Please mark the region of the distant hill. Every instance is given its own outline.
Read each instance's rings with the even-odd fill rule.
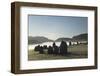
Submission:
[[[88,38],[88,34],[87,33],[83,33],[85,34],[76,35],[71,38],[66,38],[64,37],[56,39],[55,41],[58,42],[63,40],[64,41],[85,41],[83,40],[87,41]]]
[[[88,39],[88,34],[86,33],[78,35],[72,37],[73,40],[83,40],[87,41]]]
[[[28,39],[28,44],[36,44],[46,42],[52,42],[54,40],[51,40],[45,37],[41,36],[37,36],[35,37],[29,36]]]
[[[87,41],[88,39],[88,34],[87,33],[83,33],[85,34],[76,35],[71,38],[68,38],[64,37],[56,39],[55,42],[59,42],[63,40],[64,41]],[[37,44],[45,42],[53,42],[53,40],[51,40],[45,37],[41,36],[37,36],[35,37],[29,36],[28,39],[28,44]]]
[[[56,42],[63,41],[71,41],[73,39],[69,38],[59,38],[55,40]]]

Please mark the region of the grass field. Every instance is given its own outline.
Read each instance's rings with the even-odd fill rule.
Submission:
[[[40,53],[33,51],[35,50],[29,50],[28,53],[28,60],[49,60],[62,59],[73,59],[77,58],[75,59],[80,58],[87,58],[88,54],[88,52],[87,47],[89,46],[82,44],[78,45],[76,45],[70,46],[68,48],[68,53],[69,51],[68,55],[64,56],[58,55],[54,55],[42,54],[38,54]]]

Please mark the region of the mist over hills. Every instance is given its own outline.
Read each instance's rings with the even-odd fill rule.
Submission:
[[[63,40],[64,41],[71,41],[72,39],[73,38],[69,38],[61,37],[63,38],[59,38],[54,41],[58,42]]]
[[[71,38],[64,37],[56,39],[55,42],[58,42],[63,40],[64,41],[87,41],[88,39],[88,35],[89,34],[86,33],[82,34],[76,35]],[[28,39],[28,44],[37,44],[45,42],[54,42],[54,40],[49,39],[43,36],[34,36],[36,37],[29,36]]]
[[[77,40],[88,40],[88,34],[86,33],[78,35],[72,37],[72,39]]]
[[[54,41],[47,38],[42,36],[34,36],[36,37],[29,36],[28,39],[28,44],[36,44],[46,42],[52,42]]]
[[[87,41],[88,39],[88,35],[89,34],[86,33],[82,34],[76,35],[71,38],[63,38],[65,37],[61,38],[59,38],[55,41],[63,41],[61,40],[66,41]]]

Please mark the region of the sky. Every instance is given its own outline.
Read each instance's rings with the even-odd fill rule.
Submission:
[[[57,40],[55,39],[63,37],[71,38],[76,35],[82,34],[83,33],[87,33],[88,29],[87,31],[88,27],[87,29],[88,25],[88,18],[86,17],[75,17],[71,16],[73,17],[69,16],[54,16],[38,15],[29,15],[28,18],[28,29],[29,33],[28,36],[43,36],[53,40]]]

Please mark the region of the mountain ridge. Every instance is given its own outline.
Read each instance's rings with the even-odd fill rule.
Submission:
[[[56,39],[56,43],[58,41],[63,41],[61,40],[66,41],[87,41],[88,37],[88,34],[87,33],[83,33],[83,34],[76,35],[71,38],[64,37]]]
[[[29,36],[28,39],[28,44],[36,44],[46,42],[52,42],[54,40],[51,40],[45,37],[41,36],[34,36],[36,37]]]
[[[35,37],[29,36],[28,39],[28,44],[36,44],[46,42],[58,42],[63,40],[64,41],[87,41],[88,39],[88,34],[87,33],[83,33],[83,34],[76,35],[71,38],[63,37],[59,38],[55,40],[52,40],[47,38],[43,36],[33,36]]]

